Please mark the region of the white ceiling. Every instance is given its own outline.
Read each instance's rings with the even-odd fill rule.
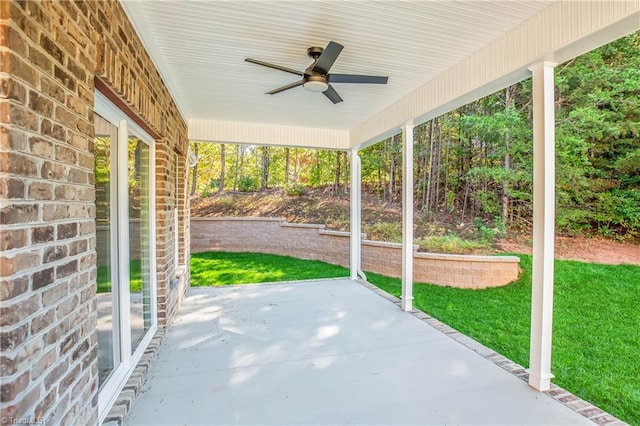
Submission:
[[[124,1],[123,6],[159,69],[185,118],[348,130],[389,106],[549,6],[554,0],[528,1],[388,1],[189,1]],[[325,46],[331,40],[346,46],[330,72],[382,75],[390,76],[388,85],[334,84],[344,102],[334,105],[322,93],[311,93],[300,87],[275,95],[266,95],[265,92],[298,80],[298,76],[244,62],[246,56],[303,71],[311,62],[305,51],[310,46]]]

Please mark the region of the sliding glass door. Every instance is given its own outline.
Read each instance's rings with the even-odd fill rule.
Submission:
[[[150,256],[150,187],[149,146],[136,136],[130,136],[128,144],[129,194],[129,237],[130,307],[131,347],[132,354],[134,352],[152,325],[151,310],[151,279]]]
[[[118,339],[114,339],[114,333],[117,333],[119,313],[118,294],[117,280],[118,272],[117,252],[111,242],[117,237],[117,210],[113,201],[116,197],[116,157],[112,148],[117,146],[118,128],[99,116],[95,116],[95,138],[94,142],[96,209],[97,293],[97,326],[98,348],[98,367],[99,381],[101,388],[111,375],[116,367],[120,365],[120,352],[118,344]]]
[[[95,161],[97,281],[97,315],[99,394],[100,422],[104,417],[144,352],[156,329],[155,236],[155,210],[154,141],[130,119],[96,92],[94,155]]]

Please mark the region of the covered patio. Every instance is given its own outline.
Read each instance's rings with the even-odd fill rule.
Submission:
[[[134,425],[161,424],[541,424],[591,424],[590,420],[548,395],[534,391],[525,381],[488,359],[493,352],[466,338],[466,346],[455,340],[457,334],[421,313],[402,311],[392,296],[383,297],[365,284],[347,279],[190,289],[177,318],[167,334],[165,343],[149,372],[149,378],[132,407],[125,424]]]
[[[640,28],[638,1],[557,2],[398,2],[192,3],[188,9],[177,3],[126,2],[122,5],[187,120],[190,141],[342,150],[351,154],[350,281],[191,291],[176,323],[168,331],[167,346],[154,367],[147,389],[135,404],[129,423],[409,423],[574,424],[586,420],[541,392],[553,391],[551,364],[552,347],[555,189],[554,68],[563,62]],[[530,354],[526,383],[413,317],[413,128],[448,111],[527,78],[532,78],[533,166],[533,264]],[[392,135],[400,135],[402,142],[403,233],[402,296],[397,308],[356,284],[366,278],[361,270],[361,150]],[[386,85],[334,84],[340,95],[336,98],[330,74],[323,70],[325,96],[308,87],[309,70],[318,70],[303,53],[333,49],[338,41],[345,52],[332,55],[331,72],[390,77]]]
[[[128,421],[133,424],[176,423],[577,423],[585,419],[541,393],[551,389],[554,235],[554,66],[640,29],[640,0],[442,1],[50,1],[0,1],[2,27],[1,204],[2,239],[0,272],[2,424],[100,424],[133,409]],[[492,356],[505,366],[509,361],[481,347],[470,351],[417,318],[413,312],[413,127],[531,76],[534,155],[532,321],[528,384],[486,360]],[[189,289],[189,141],[341,150],[351,157],[350,279],[205,291]],[[360,150],[399,133],[403,144],[403,224],[402,299],[395,306],[361,286]],[[381,78],[388,84],[353,84],[353,75]],[[153,370],[144,391],[134,404],[149,365]],[[166,344],[155,364],[152,355],[167,332]],[[312,58],[326,46],[331,58]],[[595,410],[602,423],[617,421]],[[110,294],[110,305],[105,308],[101,294]],[[274,69],[258,65],[260,61],[280,65]],[[189,297],[176,317],[187,289]]]

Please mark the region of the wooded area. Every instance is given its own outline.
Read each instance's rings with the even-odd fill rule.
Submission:
[[[556,67],[556,160],[557,228],[559,233],[578,234],[598,234],[602,236],[640,240],[640,31]],[[416,205],[430,220],[463,223],[478,223],[498,229],[527,229],[531,226],[532,208],[532,171],[531,80],[527,79],[414,128],[414,193]],[[283,187],[289,195],[302,195],[307,187],[332,186],[334,194],[347,194],[349,186],[349,160],[346,152],[240,145],[192,143],[192,151],[200,159],[192,170],[192,193],[204,196],[221,191],[252,191]],[[400,134],[361,150],[363,191],[379,196],[384,201],[399,201],[401,192],[402,160],[402,142]]]

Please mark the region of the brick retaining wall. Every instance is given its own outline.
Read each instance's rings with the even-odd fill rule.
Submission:
[[[191,218],[191,252],[216,251],[245,251],[278,254],[307,259],[318,260],[349,267],[350,232],[328,231],[324,225],[287,223],[283,218]],[[439,254],[419,252],[418,247],[414,245],[414,281],[461,288],[480,289],[505,285],[517,279],[519,274],[519,258],[514,256],[484,256]],[[362,243],[362,270],[394,277],[401,277],[402,245],[398,243],[377,242],[364,239]]]

